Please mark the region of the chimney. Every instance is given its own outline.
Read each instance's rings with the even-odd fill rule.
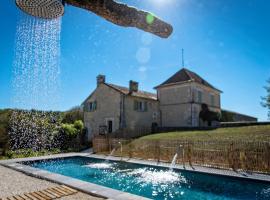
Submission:
[[[98,86],[103,83],[105,83],[105,77],[106,79],[105,75],[98,75],[97,78],[97,86]]]
[[[130,80],[129,85],[129,91],[130,93],[134,92],[138,92],[138,82],[137,82]]]

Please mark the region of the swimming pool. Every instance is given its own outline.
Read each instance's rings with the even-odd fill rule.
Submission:
[[[103,159],[90,158],[77,156],[78,157],[73,157],[58,159],[24,162],[22,163],[34,167],[89,182],[138,195],[152,199],[163,200],[179,199],[184,200],[191,199],[224,200],[249,200],[253,199],[266,200],[270,200],[270,183],[262,182],[230,177],[191,172],[182,170],[169,170],[168,168],[148,166],[149,165],[135,164],[126,162],[114,161],[106,161]]]

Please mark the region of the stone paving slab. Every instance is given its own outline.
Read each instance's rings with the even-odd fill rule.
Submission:
[[[48,188],[59,186],[58,184],[52,183],[52,182],[29,176],[26,175],[20,172],[10,169],[6,167],[0,166],[0,198],[4,198],[12,196],[21,195],[25,193],[27,193],[37,191],[44,190]],[[75,195],[62,197],[62,198],[58,200],[100,200],[102,199],[83,193],[80,192],[76,194]]]
[[[30,161],[43,160],[56,158],[60,158],[78,156],[86,156],[90,153],[70,153],[68,154],[62,154],[38,157],[28,158],[24,158],[0,161],[0,165],[13,169],[34,177],[50,181],[54,183],[63,184],[80,191],[89,194],[93,196],[109,199],[122,200],[130,200],[128,199],[137,200],[147,200],[148,198],[143,197],[113,189],[84,181],[55,173],[35,168],[25,165],[19,163],[19,162]]]

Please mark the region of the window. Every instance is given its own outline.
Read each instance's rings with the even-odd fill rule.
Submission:
[[[215,98],[213,94],[210,94],[210,98],[211,106],[215,106]]]
[[[202,103],[202,91],[198,91],[197,96],[198,100],[197,98],[198,103]]]
[[[139,101],[135,100],[134,103],[134,110],[137,111],[142,112],[146,112],[147,110],[147,102],[145,101]]]
[[[91,112],[96,110],[97,108],[97,102],[95,101],[93,102],[88,102],[86,106],[87,106],[86,111]]]
[[[157,112],[153,112],[153,115],[152,116],[153,120],[157,120],[158,113]]]

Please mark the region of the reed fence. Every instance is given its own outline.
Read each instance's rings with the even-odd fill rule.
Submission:
[[[270,142],[266,142],[226,141],[194,141],[172,140],[161,140],[163,141],[155,140],[133,140],[109,138],[94,138],[93,144],[94,152],[97,153],[108,154],[114,149],[116,149],[114,156],[121,156],[125,157],[149,160],[160,162],[170,162],[176,153],[178,154],[176,164],[204,166],[217,168],[238,170],[268,173],[270,173]]]

